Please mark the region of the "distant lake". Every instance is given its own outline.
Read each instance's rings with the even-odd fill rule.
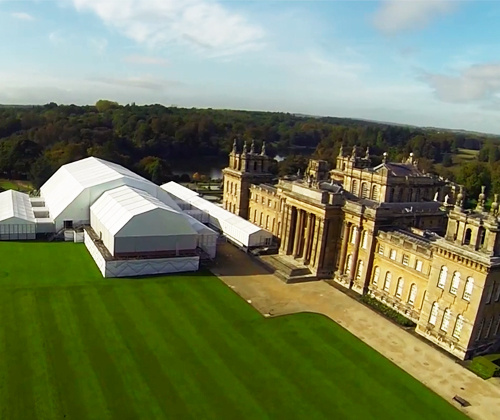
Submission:
[[[170,163],[171,168],[174,175],[188,174],[190,176],[197,172],[201,175],[206,175],[213,179],[223,179],[222,171],[228,164],[228,158],[206,157],[208,158],[196,158],[188,160],[176,160]],[[278,155],[274,158],[279,162],[285,159],[284,157]]]

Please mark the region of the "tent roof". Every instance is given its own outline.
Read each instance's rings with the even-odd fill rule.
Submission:
[[[143,189],[154,196],[162,195],[161,199],[167,202],[171,207],[176,208],[176,203],[164,194],[160,194],[161,190],[157,185],[120,165],[97,158],[93,157],[90,157],[64,165],[40,188],[41,194],[49,208],[51,217],[55,218],[60,214],[86,189],[119,180],[120,185],[131,185],[137,188]],[[116,182],[114,182],[113,188],[116,186]]]
[[[34,214],[28,194],[12,190],[8,190],[0,193],[0,221],[6,220],[13,217],[24,220],[31,223],[35,223],[35,219]]]
[[[161,188],[176,197],[191,204],[193,206],[207,213],[219,221],[224,221],[247,234],[251,234],[262,231],[264,230],[243,218],[232,213],[220,207],[215,204],[204,199],[193,191],[175,182],[171,181],[161,186]]]
[[[196,233],[186,215],[162,202],[145,191],[127,186],[122,186],[117,188],[107,191],[91,206],[91,211],[109,231],[113,235],[118,233],[133,217],[159,210],[162,214],[163,218],[158,225],[158,235],[163,234],[168,234],[169,230],[176,234],[194,234]]]

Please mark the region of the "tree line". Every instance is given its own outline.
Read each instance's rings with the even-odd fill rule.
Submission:
[[[447,159],[460,148],[480,150],[480,157],[486,159],[484,165],[496,167],[498,147],[480,135],[394,125],[341,118],[321,118],[283,113],[166,107],[161,105],[122,105],[102,99],[92,106],[60,105],[52,103],[41,106],[14,107],[0,106],[0,176],[12,179],[29,179],[37,188],[62,165],[88,156],[98,157],[119,163],[158,183],[172,179],[170,163],[180,159],[192,159],[193,165],[185,171],[197,172],[196,159],[204,157],[227,157],[235,137],[245,142],[255,138],[258,147],[266,140],[266,150],[271,156],[280,155],[286,158],[272,168],[279,175],[296,173],[298,169],[304,170],[310,155],[333,163],[341,145],[347,148],[356,146],[364,149],[369,146],[374,159],[380,159],[383,152],[388,152],[391,158],[399,160],[413,151],[426,170],[434,170],[436,163],[446,169]],[[497,152],[482,149],[494,147]]]

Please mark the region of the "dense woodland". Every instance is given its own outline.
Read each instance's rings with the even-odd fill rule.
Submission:
[[[59,105],[52,103],[42,106],[18,107],[0,106],[0,172],[4,178],[29,180],[38,188],[60,165],[92,155],[120,163],[158,183],[172,179],[170,162],[180,159],[189,159],[193,163],[185,169],[188,175],[198,171],[197,162],[206,157],[226,157],[236,137],[239,141],[254,139],[259,147],[265,139],[268,153],[286,157],[273,170],[281,175],[304,170],[309,156],[325,159],[333,164],[341,144],[347,152],[355,145],[364,150],[368,146],[375,162],[387,151],[391,159],[400,160],[411,152],[415,153],[421,167],[465,184],[471,196],[478,194],[481,184],[487,185],[488,189],[500,192],[500,152],[497,138],[478,134],[404,126],[337,118],[320,118],[281,113],[256,112],[204,109],[185,109],[158,105],[138,106],[134,104],[122,106],[110,101],[101,100],[93,106]],[[461,148],[479,150],[478,158],[457,168],[454,164],[454,156]]]

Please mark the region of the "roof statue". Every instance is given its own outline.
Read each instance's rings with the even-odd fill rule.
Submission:
[[[261,154],[262,156],[266,156],[266,144],[265,139],[262,144]]]
[[[339,151],[339,155],[337,156],[342,157],[344,156],[343,153],[343,145],[341,144]]]
[[[300,167],[297,172],[297,176],[300,180],[301,176],[301,172]]]
[[[255,142],[253,138],[251,142],[250,153],[253,154],[255,153]]]
[[[494,194],[494,199],[492,204],[491,205],[491,210],[490,208],[491,214],[495,217],[497,217],[499,212],[498,194]]]
[[[243,149],[242,154],[245,154],[243,155],[247,154],[247,145],[245,140],[243,144]]]
[[[237,142],[236,137],[233,142],[233,145],[232,150],[233,154],[236,154],[237,150]]]
[[[481,193],[479,194],[476,209],[476,211],[480,212],[484,211],[484,206],[486,198],[485,192],[485,188],[487,188],[483,185],[482,187],[481,185]]]
[[[455,210],[461,211],[463,209],[465,197],[465,191],[463,187],[464,186],[460,186],[460,191],[456,198],[455,206]]]
[[[388,162],[387,161],[388,154],[389,153],[385,152],[383,154],[383,159],[382,161],[384,164]]]
[[[351,158],[352,161],[355,161],[356,159],[356,146],[357,145],[353,146]]]
[[[365,154],[365,159],[369,159],[370,157],[370,150],[369,146],[367,146]]]

